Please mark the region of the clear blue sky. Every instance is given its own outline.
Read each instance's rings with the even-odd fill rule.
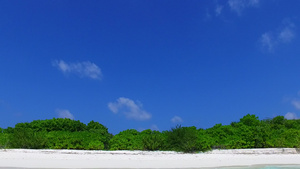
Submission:
[[[257,115],[261,119],[270,118],[280,115],[290,118],[300,118],[300,40],[299,36],[300,18],[300,1],[296,0],[147,0],[80,1],[76,0],[0,0],[0,127],[5,128],[20,122],[30,122],[34,120],[61,117],[71,118],[86,123],[92,120],[102,123],[114,134],[126,129],[133,128],[139,130],[151,128],[163,131],[180,124],[184,126],[195,126],[201,128],[208,128],[218,123],[228,124],[239,119],[248,113]]]

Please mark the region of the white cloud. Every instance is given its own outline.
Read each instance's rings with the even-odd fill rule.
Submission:
[[[273,31],[267,32],[262,34],[260,38],[260,42],[263,48],[270,52],[273,52],[274,50],[278,45],[290,43],[295,37],[296,35],[295,30],[295,26],[292,22],[288,21],[287,21],[282,24],[282,27],[277,29],[277,31]]]
[[[74,120],[74,118],[73,114],[71,114],[69,110],[61,109],[56,109],[56,112],[58,116],[58,118],[66,118]]]
[[[153,124],[150,128],[152,130],[160,131],[159,130],[159,129],[157,125]]]
[[[269,33],[264,33],[263,35],[262,33],[261,39],[262,40],[260,40],[263,47],[263,48],[267,48],[268,51],[273,51],[274,45],[275,45],[275,41],[273,39],[272,35]]]
[[[55,68],[56,67],[65,74],[72,73],[76,74],[81,77],[88,77],[92,79],[99,79],[99,81],[102,77],[102,73],[101,70],[96,64],[92,63],[89,61],[73,63],[67,63],[62,60],[56,60],[52,62],[52,64]]]
[[[140,127],[136,129],[137,131],[141,132],[147,129]]]
[[[212,17],[209,11],[209,9],[206,9],[205,14],[204,21],[207,21],[211,19]]]
[[[294,100],[293,99],[292,104],[296,109],[300,110],[300,100]]]
[[[171,120],[172,123],[182,123],[183,122],[182,118],[178,116],[174,116]]]
[[[125,115],[128,119],[141,120],[147,120],[151,118],[151,114],[142,109],[142,104],[139,103],[137,104],[132,100],[128,98],[121,97],[119,98],[118,98],[116,102],[112,102],[108,103],[108,108],[115,114],[120,112],[121,113]]]
[[[215,11],[216,16],[218,16],[222,13],[223,7],[222,5],[217,5]]]
[[[297,115],[295,113],[289,112],[284,116],[285,118],[290,120],[291,119],[298,119]]]
[[[287,27],[289,26],[286,27],[282,30],[281,31],[278,36],[279,41],[281,41],[283,43],[288,43],[295,38],[295,34],[291,27]]]
[[[259,0],[229,0],[228,3],[228,4],[232,11],[236,12],[239,15],[241,15],[242,11],[246,8],[253,7],[257,7],[259,4]]]
[[[249,0],[248,4],[251,6],[255,6],[259,5],[259,1],[261,0]]]

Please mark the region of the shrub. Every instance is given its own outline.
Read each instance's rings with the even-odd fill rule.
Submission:
[[[176,128],[172,128],[171,131],[167,132],[167,142],[168,146],[171,150],[187,152],[193,152],[199,150],[197,144],[197,131],[196,127],[186,127],[176,126]]]
[[[54,119],[40,120],[35,120],[29,123],[19,123],[15,125],[15,128],[29,128],[36,132],[43,131],[48,131],[46,132],[55,131],[68,131],[72,132],[79,131],[83,131],[86,129],[86,125],[85,124],[80,122],[79,120],[77,121],[66,118],[52,118]]]
[[[164,144],[165,138],[163,134],[158,131],[153,131],[149,129],[141,132],[140,134],[142,138],[143,149],[146,150],[163,150],[164,148]]]
[[[8,134],[6,133],[0,133],[0,148],[7,148],[8,140]]]
[[[90,121],[87,126],[86,128],[87,132],[93,133],[97,135],[98,135],[99,142],[100,140],[104,145],[104,149],[108,149],[109,147],[109,141],[112,137],[112,134],[109,133],[107,128],[103,125],[97,122],[91,121]]]
[[[142,140],[138,131],[134,129],[130,129],[121,132],[113,137],[109,142],[110,150],[143,150],[143,145]]]
[[[103,150],[104,149],[104,145],[101,141],[97,140],[93,140],[95,141],[91,141],[88,145],[87,149],[92,150]]]
[[[45,137],[45,133],[43,132],[35,132],[31,129],[25,128],[16,128],[13,133],[9,135],[8,144],[9,147],[12,148],[23,148],[34,149],[38,149],[45,148],[46,139]]]
[[[101,140],[101,135],[94,133],[85,131],[83,132],[78,132],[58,131],[52,131],[54,132],[49,132],[47,135],[47,140],[46,147],[52,149],[74,149],[89,150],[93,149],[94,150],[103,150],[104,148],[104,144]]]

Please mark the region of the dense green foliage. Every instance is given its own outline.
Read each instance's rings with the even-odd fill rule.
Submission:
[[[142,140],[140,136],[140,132],[134,129],[130,129],[121,132],[113,137],[110,141],[110,149],[113,150],[142,150],[143,148],[142,144]]]
[[[55,119],[43,120],[35,120],[30,123],[19,123],[15,125],[15,129],[20,128],[29,128],[36,132],[44,131],[48,132],[53,131],[67,131],[72,132],[85,131],[87,128],[87,126],[79,121],[77,121],[65,118],[53,118]]]
[[[59,131],[52,131],[54,132],[49,132],[47,135],[47,142],[45,147],[51,149],[79,149],[84,150],[82,149],[93,150],[103,150],[104,148],[104,143],[103,141],[104,139],[100,134],[92,132],[85,131],[81,132],[77,132]]]
[[[164,131],[163,133],[162,133],[158,131],[153,131],[149,129],[141,132],[141,136],[142,140],[143,150],[147,150],[151,151],[158,150],[162,150],[166,149],[166,145],[167,145],[166,141],[167,137]]]
[[[196,127],[186,127],[176,126],[176,128],[172,128],[170,131],[166,132],[167,138],[166,136],[167,142],[167,146],[166,148],[170,150],[178,151],[191,152],[198,151],[200,150],[197,145],[197,131]]]
[[[158,131],[153,131],[149,129],[144,131],[140,132],[134,129],[130,129],[121,132],[113,137],[110,141],[110,150],[164,150],[165,148],[166,135],[165,134]]]
[[[67,119],[56,118],[47,120],[36,120],[29,123],[17,123],[14,128],[10,127],[4,129],[0,128],[0,148],[20,148],[43,149],[71,149],[94,150],[147,150],[151,151],[160,150],[167,150],[187,152],[205,151],[213,149],[229,149],[252,148],[274,148],[281,147],[300,148],[300,119],[294,120],[287,120],[282,116],[278,116],[272,119],[263,120],[259,120],[257,116],[248,114],[242,118],[237,122],[233,122],[229,125],[217,124],[209,129],[198,129],[194,126],[188,127],[177,126],[168,131],[153,131],[149,129],[141,132],[134,129],[122,131],[114,136],[108,132],[107,128],[98,122],[90,121],[87,125],[78,121]]]
[[[9,136],[8,134],[8,146],[12,148],[20,148],[37,149],[44,148],[45,146],[46,139],[45,138],[45,132],[33,132],[35,131],[29,128],[15,128],[13,134],[12,132]]]
[[[8,134],[4,133],[0,133],[0,148],[7,148],[8,136]]]
[[[10,128],[4,129],[0,136],[0,146],[7,148],[14,148],[51,149],[77,149],[100,150],[107,149],[109,145],[108,144],[112,136],[108,131],[108,129],[100,123],[92,121],[86,125],[85,124],[75,120],[58,118],[47,120],[36,120],[29,123],[20,123],[16,124],[14,128],[8,127]]]

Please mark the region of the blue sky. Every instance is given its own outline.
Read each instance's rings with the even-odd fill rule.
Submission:
[[[257,115],[261,119],[271,118],[280,115],[285,116],[290,119],[300,117],[300,43],[299,39],[300,1],[294,0],[201,0],[153,0],[107,1],[47,0],[43,1],[33,0],[16,0],[0,1],[0,127],[5,128],[20,122],[28,122],[39,119],[50,119],[56,117],[66,117],[86,123],[92,120],[102,123],[114,134],[126,129],[133,128],[138,130],[149,129],[167,130],[178,124],[203,128],[208,128],[218,123],[228,124],[239,119],[248,113]]]

